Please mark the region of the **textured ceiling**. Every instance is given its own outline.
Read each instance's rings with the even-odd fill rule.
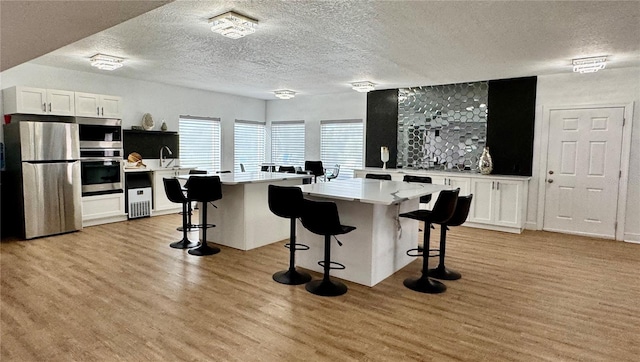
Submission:
[[[90,72],[105,72],[90,68],[88,58],[99,52],[126,58],[126,65],[112,73],[113,75],[273,100],[273,90],[292,89],[302,96],[343,92],[348,91],[350,81],[370,80],[382,89],[571,72],[571,58],[600,55],[609,55],[609,68],[640,66],[640,1],[572,1],[509,1],[311,1],[254,0],[250,1],[176,1],[54,51],[32,61],[38,64]],[[259,20],[258,32],[238,40],[228,39],[210,31],[207,19],[229,10],[233,10]]]
[[[1,0],[0,5],[0,72],[30,60],[78,40],[91,35],[170,2],[171,1],[106,1],[94,0],[72,1],[59,0],[55,1],[31,1]]]

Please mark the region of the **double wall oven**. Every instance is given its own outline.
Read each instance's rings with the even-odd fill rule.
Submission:
[[[82,191],[83,196],[119,193],[123,193],[123,172],[121,164],[123,159],[122,128],[120,119],[106,119],[77,117],[76,122],[79,126]]]

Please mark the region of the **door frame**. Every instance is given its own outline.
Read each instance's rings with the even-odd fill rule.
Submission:
[[[540,141],[540,156],[538,166],[538,202],[536,222],[539,230],[543,230],[545,204],[546,202],[546,177],[547,159],[549,143],[550,119],[551,111],[560,110],[588,109],[599,108],[623,108],[624,119],[624,123],[622,131],[622,146],[620,163],[621,176],[619,180],[618,194],[616,216],[617,227],[615,233],[615,240],[624,240],[624,236],[626,213],[626,202],[621,202],[627,198],[631,141],[633,118],[634,102],[623,104],[597,104],[568,106],[555,106],[543,107],[542,127]]]

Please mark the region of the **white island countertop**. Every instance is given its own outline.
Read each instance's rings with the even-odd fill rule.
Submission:
[[[254,183],[265,183],[277,181],[288,180],[311,178],[312,176],[304,174],[285,173],[273,172],[265,172],[259,171],[257,172],[225,173],[217,174],[211,174],[189,175],[177,176],[181,179],[187,179],[191,176],[219,176],[222,184],[227,185],[232,185]]]
[[[413,183],[398,181],[377,180],[373,179],[353,178],[355,179],[336,180],[329,182],[324,182],[299,186],[305,195],[331,199],[350,200],[359,201],[365,203],[387,205],[397,204],[407,200],[416,198],[451,188],[451,186],[421,183]]]

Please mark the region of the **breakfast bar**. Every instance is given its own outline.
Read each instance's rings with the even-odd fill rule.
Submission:
[[[222,185],[222,199],[215,201],[215,207],[208,205],[207,222],[217,225],[207,232],[207,242],[223,245],[243,250],[249,250],[289,238],[289,221],[273,214],[268,208],[268,184],[287,186],[299,185],[309,175],[271,172],[246,172],[242,173],[224,173],[219,175]],[[182,179],[187,179],[191,176],[178,176]],[[202,231],[199,236],[202,238]]]
[[[420,197],[451,188],[450,186],[396,181],[386,181],[355,178],[300,186],[306,198],[318,200],[334,201],[337,205],[342,225],[356,226],[356,230],[337,237],[344,245],[332,248],[331,260],[345,264],[346,270],[332,270],[331,274],[336,277],[372,287],[416,259],[406,255],[406,250],[417,247],[418,237],[418,222],[410,219],[399,219],[398,214],[418,209]],[[322,273],[322,268],[316,263],[323,258],[323,237],[309,232],[299,223],[298,228],[298,242],[311,246],[309,250],[297,254],[298,266]]]

